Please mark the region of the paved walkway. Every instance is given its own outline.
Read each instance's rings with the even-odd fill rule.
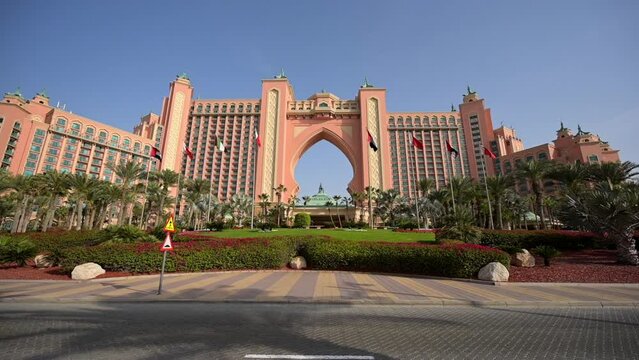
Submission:
[[[191,301],[214,302],[300,302],[333,303],[404,304],[502,306],[628,306],[639,307],[639,284],[530,284],[512,283],[497,285],[482,282],[349,272],[309,271],[235,271],[165,275],[162,295],[157,295],[159,275],[101,279],[85,281],[34,281],[0,280],[0,301],[7,302],[32,301]]]

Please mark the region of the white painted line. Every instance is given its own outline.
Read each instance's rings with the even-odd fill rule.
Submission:
[[[374,356],[346,355],[278,355],[256,354],[248,354],[243,358],[250,359],[282,359],[305,360],[374,360]]]

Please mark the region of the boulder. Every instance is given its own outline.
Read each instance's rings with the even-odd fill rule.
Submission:
[[[527,250],[523,248],[522,252],[519,252],[511,256],[511,265],[517,266],[520,267],[534,267],[535,265],[535,259],[533,255]]]
[[[509,275],[508,269],[505,266],[498,262],[492,262],[487,265],[481,268],[477,277],[481,280],[494,281],[502,282],[503,281],[508,281]]]
[[[40,254],[41,255],[37,255],[34,259],[35,264],[37,268],[45,268],[52,267],[54,264],[50,261],[48,260],[46,255]]]
[[[77,280],[83,280],[92,279],[106,272],[101,266],[95,263],[89,262],[91,263],[86,263],[75,267],[72,272],[72,279]]]
[[[290,261],[289,266],[293,269],[304,269],[307,267],[306,260],[301,256],[296,256]]]

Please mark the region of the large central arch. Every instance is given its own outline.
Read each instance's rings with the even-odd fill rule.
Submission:
[[[286,77],[263,81],[260,121],[260,136],[263,143],[258,155],[255,182],[255,195],[267,193],[274,200],[274,188],[284,184],[287,190],[281,198],[285,202],[292,196],[297,196],[300,189],[295,177],[295,169],[300,159],[307,150],[321,140],[326,140],[338,148],[350,162],[353,172],[353,177],[347,186],[350,193],[363,191],[368,186],[383,189],[391,188],[390,155],[388,149],[382,145],[389,142],[387,127],[385,99],[385,89],[366,87],[361,88],[355,100],[343,100],[332,94],[322,91],[305,100],[296,100],[291,86]],[[374,152],[369,148],[368,133],[380,144],[378,151]]]
[[[352,194],[354,187],[357,188],[356,179],[361,178],[361,170],[356,166],[357,162],[356,150],[348,141],[326,126],[320,127],[309,127],[301,133],[295,139],[295,147],[291,149],[290,167],[284,170],[288,172],[287,177],[292,185],[290,189],[291,193],[298,194],[300,188],[295,175],[295,170],[299,161],[308,150],[320,141],[325,140],[337,147],[347,158],[352,168],[353,176],[348,185],[348,192]]]

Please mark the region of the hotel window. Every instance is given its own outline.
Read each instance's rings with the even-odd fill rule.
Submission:
[[[222,112],[225,113],[227,112],[227,106],[225,103],[222,107]]]
[[[66,150],[69,151],[74,151],[76,150],[76,146],[74,145],[67,145]]]
[[[534,156],[527,156],[526,158],[526,162],[530,162],[534,160]]]
[[[37,145],[33,145],[32,147],[31,145],[31,151],[40,152],[41,150],[41,146]]]
[[[538,156],[538,158],[540,161],[547,160],[548,158],[547,154],[545,153],[540,153]]]
[[[36,153],[31,153],[28,155],[28,159],[33,160],[37,160],[38,156],[38,154]]]
[[[74,135],[78,135],[80,131],[81,127],[81,124],[78,122],[73,122],[71,126],[72,131],[70,132]]]
[[[599,162],[598,157],[597,155],[590,155],[588,158],[589,162],[592,163],[597,163]]]
[[[52,155],[57,156],[59,153],[60,152],[56,149],[52,149],[50,148],[48,152],[49,155]]]
[[[114,146],[118,146],[119,142],[119,136],[114,134],[113,136],[112,134],[111,141],[111,145]]]
[[[63,160],[62,165],[64,166],[68,166],[68,167],[72,166],[72,162],[69,160]]]
[[[238,112],[242,113],[244,109],[244,105],[243,104],[239,104],[238,107]]]
[[[74,155],[73,153],[68,153],[68,152],[64,154],[64,158],[67,159],[73,159]]]
[[[208,103],[205,108],[205,112],[208,113],[210,113],[211,107],[210,103],[209,105]]]
[[[201,104],[200,103],[197,107],[197,112],[200,113],[202,112],[202,108],[203,108]]]
[[[93,127],[87,127],[85,131],[85,137],[90,139],[93,138],[94,133],[95,131]]]
[[[56,124],[56,130],[61,131],[62,131],[65,129],[66,125],[66,119],[62,118],[58,118]]]
[[[256,104],[255,106],[255,110],[253,111],[258,112],[260,111],[260,105]]]
[[[130,144],[131,140],[127,138],[125,138],[123,142],[123,146],[125,149],[129,149],[130,148]]]
[[[43,136],[45,135],[45,131],[42,129],[37,129],[35,133],[36,136]],[[1,125],[1,121],[0,123]]]
[[[230,112],[233,113],[235,112],[235,104],[231,104],[230,108]]]
[[[150,153],[150,147],[149,145],[145,145],[144,149],[144,153],[145,155],[149,155]]]
[[[50,163],[56,163],[56,160],[58,160],[54,157],[50,156],[46,158],[46,161]]]
[[[141,144],[137,142],[134,145],[134,152],[139,153],[141,148]]]
[[[105,143],[107,138],[107,133],[104,131],[100,131],[99,136],[99,140],[100,142]]]
[[[214,113],[218,113],[219,111],[219,105],[215,104],[213,110]]]

